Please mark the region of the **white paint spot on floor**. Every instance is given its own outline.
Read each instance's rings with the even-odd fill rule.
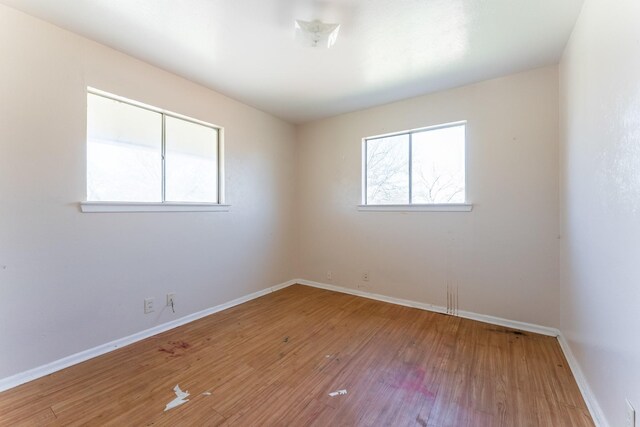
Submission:
[[[329,393],[329,396],[334,397],[340,395],[345,395],[347,394],[347,390],[346,389],[343,389],[339,390]]]
[[[167,404],[164,410],[165,411],[167,411],[173,408],[183,404],[187,402],[189,400],[187,399],[186,399],[189,395],[188,391],[182,391],[179,386],[180,385],[176,385],[173,389],[176,395],[176,398],[175,398]]]

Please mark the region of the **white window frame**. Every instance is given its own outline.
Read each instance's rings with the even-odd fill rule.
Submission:
[[[224,167],[224,128],[219,126],[133,100],[91,87],[87,87],[87,94],[96,95],[161,114],[162,120],[162,143],[161,150],[162,172],[162,202],[133,202],[111,201],[82,201],[80,205],[81,211],[90,213],[97,212],[225,212],[230,210],[230,205],[225,204]],[[217,164],[218,171],[217,188],[218,202],[165,202],[166,179],[165,156],[166,150],[165,127],[166,117],[171,117],[211,128],[217,130],[218,140]],[[87,175],[85,170],[85,180]]]
[[[394,212],[471,212],[474,205],[467,200],[467,185],[468,181],[467,166],[467,139],[466,134],[467,120],[454,122],[390,133],[366,137],[362,139],[362,159],[361,204],[357,206],[359,211]],[[465,125],[465,203],[442,203],[420,204],[412,203],[412,138],[413,134],[423,132]],[[376,205],[367,203],[367,141],[391,137],[409,134],[409,199],[410,203],[406,204],[392,204]]]

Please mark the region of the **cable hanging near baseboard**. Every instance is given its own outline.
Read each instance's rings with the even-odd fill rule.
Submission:
[[[447,314],[455,316],[459,315],[458,314],[458,284],[452,284],[447,280],[447,305],[446,310]]]

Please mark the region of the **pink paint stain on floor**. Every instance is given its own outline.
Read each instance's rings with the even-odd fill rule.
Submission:
[[[414,393],[419,393],[429,398],[434,398],[436,395],[424,386],[426,374],[425,370],[421,368],[416,369],[412,369],[406,376],[397,375],[396,379],[397,379],[396,383],[392,385],[392,387]]]

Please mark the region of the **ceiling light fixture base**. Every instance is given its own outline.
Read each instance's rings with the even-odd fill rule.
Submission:
[[[340,24],[332,23],[325,23],[318,20],[311,21],[295,20],[295,25],[296,37],[303,45],[316,48],[330,48],[335,44],[338,34],[340,28]]]

